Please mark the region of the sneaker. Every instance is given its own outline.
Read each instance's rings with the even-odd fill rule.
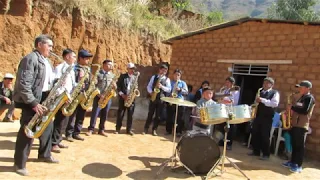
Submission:
[[[286,161],[288,162],[282,163],[282,166],[287,168],[291,168],[292,164],[290,161]]]
[[[267,156],[264,155],[258,159],[262,160],[269,160],[269,156]]]
[[[144,132],[142,134],[144,135],[148,133],[148,129],[144,129]]]
[[[127,134],[133,136],[134,134],[134,132],[132,131],[128,131]]]
[[[61,151],[58,145],[53,145],[51,151],[52,152],[56,153],[60,153]]]
[[[120,130],[117,130],[113,133],[116,134],[120,134]]]
[[[153,130],[152,133],[153,136],[157,136],[157,134],[156,130]]]
[[[16,165],[15,167],[15,172],[20,175],[24,176],[28,176],[29,174],[26,168],[23,168],[19,169]]]
[[[90,129],[86,134],[86,136],[91,136],[93,133],[92,129],[91,131]]]
[[[70,142],[74,142],[74,141],[71,135],[69,136],[68,137],[67,135],[66,140]]]
[[[302,167],[300,167],[296,164],[292,164],[291,168],[290,169],[291,172],[296,173],[301,173],[302,169]]]
[[[107,133],[103,131],[99,131],[98,134],[105,137],[108,137]]]
[[[74,134],[73,139],[84,141],[84,137],[83,139],[80,135],[75,135]]]

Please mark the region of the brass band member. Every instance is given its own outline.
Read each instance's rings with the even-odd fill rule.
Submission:
[[[290,131],[291,136],[292,152],[291,160],[282,165],[289,168],[291,172],[299,173],[302,171],[302,167],[304,152],[304,142],[305,134],[308,130],[309,126],[309,121],[311,117],[314,105],[315,105],[315,100],[313,96],[310,92],[310,90],[312,87],[312,83],[305,80],[296,85],[299,89],[299,96],[298,100],[291,105],[288,105],[287,110],[291,110],[292,116],[292,122],[291,120],[292,128]]]
[[[257,110],[256,117],[253,122],[252,137],[252,141],[253,151],[247,155],[254,156],[260,156],[260,153],[262,150],[263,156],[259,158],[262,160],[268,160],[270,155],[270,133],[272,126],[273,117],[275,113],[275,109],[279,103],[280,96],[278,92],[272,88],[274,84],[274,80],[270,77],[264,79],[263,85],[263,89],[259,90],[258,95],[256,98],[256,102],[259,103]]]
[[[201,99],[202,97],[203,88],[205,88],[209,86],[210,85],[209,81],[206,80],[202,82],[201,86],[197,91],[194,98],[194,102],[197,103],[197,101]]]
[[[51,87],[51,82],[53,75],[53,70],[51,64],[46,58],[49,57],[53,44],[51,37],[44,35],[40,35],[35,40],[35,50],[26,56],[21,60],[19,65],[14,89],[13,98],[17,108],[21,108],[22,110],[21,118],[20,122],[21,126],[18,132],[16,142],[14,160],[15,170],[18,174],[26,176],[28,172],[26,168],[26,163],[33,143],[33,139],[27,137],[24,131],[24,127],[31,120],[35,113],[42,114],[48,109],[40,104],[46,97]],[[39,138],[40,142],[38,153],[38,158],[42,161],[53,163],[59,163],[51,156],[52,138],[52,133],[53,123],[51,122]]]
[[[239,101],[240,93],[240,89],[236,87],[235,86],[235,80],[233,77],[229,77],[225,79],[225,83],[223,88],[221,89],[221,93],[226,94],[230,94],[230,96],[226,96],[222,99],[221,103],[224,104],[231,106],[238,105]],[[227,143],[227,150],[231,150],[232,148],[233,136],[235,132],[234,131],[235,128],[233,127],[236,125],[230,124],[230,128],[227,135],[227,139],[229,140]],[[226,123],[222,123],[224,124],[218,125],[223,128],[221,128],[223,132],[221,133],[224,133],[224,128],[222,127],[225,127]],[[223,141],[219,144],[223,146]]]
[[[14,77],[12,74],[8,73],[6,73],[4,77],[2,82],[0,82],[0,89],[1,87],[0,94],[0,113],[4,112],[7,108],[8,110],[3,121],[4,122],[14,122],[12,119],[12,118],[14,111],[14,102],[12,98],[13,92],[13,87],[12,85]]]
[[[98,133],[99,134],[107,137],[107,135],[105,131],[105,123],[107,119],[109,110],[111,106],[112,102],[112,99],[109,100],[107,105],[102,110],[98,105],[98,103],[100,99],[101,95],[106,87],[110,86],[116,86],[115,84],[111,84],[112,80],[113,79],[115,75],[111,72],[113,68],[113,64],[112,61],[107,59],[103,61],[103,65],[101,70],[99,72],[97,78],[98,82],[97,83],[97,87],[100,91],[102,93],[98,95],[94,98],[93,105],[91,115],[90,124],[88,128],[88,132],[85,134],[89,136],[93,133],[97,118],[100,112],[100,121]]]
[[[217,103],[213,100],[212,101],[213,93],[213,89],[210,88],[212,87],[207,86],[202,89],[202,97],[201,99],[197,101],[197,106],[198,107],[196,108],[193,108],[193,110],[192,114],[196,116],[197,114],[197,109],[198,108],[200,107],[206,107]],[[196,119],[193,118],[193,130],[198,130],[206,132],[209,136],[211,133],[211,125],[206,125],[201,123]]]
[[[147,134],[148,132],[149,127],[152,122],[152,118],[155,112],[156,114],[153,123],[152,131],[152,135],[157,136],[157,132],[156,131],[159,124],[160,118],[161,113],[163,108],[164,102],[162,102],[160,98],[165,96],[164,92],[165,93],[170,93],[171,91],[170,79],[166,76],[168,69],[167,65],[163,64],[162,64],[159,69],[159,70],[158,74],[154,75],[151,77],[147,87],[147,90],[151,97],[149,106],[149,110],[147,119],[144,127],[144,131],[143,134]],[[152,93],[155,93],[156,88],[158,91],[157,95]]]
[[[66,136],[68,141],[73,141],[72,138],[74,139],[83,141],[85,139],[84,138],[80,136],[80,134],[85,116],[86,110],[82,108],[80,104],[79,104],[73,114],[69,117],[69,121],[66,130]],[[86,69],[89,64],[90,58],[94,55],[90,54],[87,50],[80,50],[78,54],[78,60],[76,65],[75,66],[75,80],[77,84],[85,74],[84,75],[85,71],[84,69],[85,67]],[[82,91],[86,91],[89,87],[90,83],[90,80],[85,80],[85,87],[83,87]],[[73,122],[74,120],[74,124],[73,126]]]
[[[122,121],[124,116],[125,111],[127,110],[127,120],[126,133],[133,136],[135,134],[132,130],[132,118],[134,111],[135,106],[135,102],[132,103],[130,107],[126,107],[125,105],[125,101],[126,101],[128,97],[128,93],[130,92],[131,84],[133,83],[134,77],[135,65],[132,63],[128,63],[127,68],[128,73],[122,74],[121,74],[117,82],[118,91],[119,97],[119,103],[117,115],[116,130],[115,134],[119,134],[122,125]]]
[[[169,96],[181,99],[184,99],[184,95],[187,95],[188,93],[188,89],[187,85],[184,81],[179,78],[181,78],[182,72],[179,68],[174,71],[173,80],[171,80],[171,86],[172,88],[171,95]],[[172,134],[172,130],[173,128],[176,110],[176,105],[170,104],[167,107],[167,113],[168,115],[166,123],[166,135]],[[184,111],[184,107],[183,106],[179,106],[178,109],[178,113],[177,120],[178,126],[176,132],[177,130],[177,136],[181,136],[184,125],[183,115]]]
[[[61,110],[59,110],[56,114],[54,120],[54,125],[52,137],[52,152],[60,153],[60,148],[68,148],[68,146],[61,143],[62,139],[62,127],[64,123],[69,121],[69,117],[64,116]],[[67,68],[70,66],[74,66],[74,64],[76,60],[76,54],[70,49],[67,49],[63,50],[62,56],[65,61],[57,66],[55,69],[55,78],[58,79],[62,76],[62,74],[66,72]],[[75,86],[75,76],[74,71],[71,71],[71,72],[67,77],[64,83],[64,87],[59,90],[60,92],[59,91],[60,94],[65,90],[70,94],[72,90]]]

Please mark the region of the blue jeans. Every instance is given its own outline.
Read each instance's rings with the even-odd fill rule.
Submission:
[[[101,109],[98,105],[98,102],[100,98],[97,96],[96,96],[93,102],[93,106],[91,114],[90,124],[88,128],[88,130],[93,131],[96,124],[96,121],[99,114],[100,112],[100,117],[99,132],[105,130],[105,122],[107,119],[108,115],[112,102],[111,98],[108,103],[105,107]]]

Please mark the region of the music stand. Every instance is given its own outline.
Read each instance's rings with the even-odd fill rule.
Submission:
[[[251,179],[239,168],[239,167],[226,156],[226,150],[227,142],[230,140],[227,140],[227,136],[228,132],[230,129],[230,123],[229,121],[234,119],[234,115],[235,114],[231,113],[229,114],[229,118],[227,118],[225,129],[223,152],[222,155],[212,168],[210,170],[207,174],[205,179],[207,180],[211,177],[214,172],[214,170],[219,164],[221,160],[221,167],[220,171],[221,175],[225,172],[224,168],[225,160],[229,161],[230,164],[236,169],[245,177],[249,180]]]
[[[195,175],[190,168],[189,168],[185,165],[177,158],[175,149],[177,148],[175,147],[176,141],[176,131],[177,123],[178,109],[179,105],[184,106],[191,107],[195,107],[196,105],[196,104],[189,101],[184,100],[177,98],[168,97],[164,97],[160,100],[176,105],[176,110],[174,123],[173,142],[173,149],[172,156],[170,157],[160,165],[160,169],[159,170],[156,174],[158,176],[164,169],[168,164],[171,160],[172,165],[174,161],[174,160],[177,161],[179,161],[194,177]],[[175,167],[176,166],[176,161],[174,165],[173,167],[171,164],[171,168]]]

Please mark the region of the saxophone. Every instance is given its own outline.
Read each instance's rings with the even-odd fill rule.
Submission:
[[[67,69],[62,75],[51,90],[48,96],[42,103],[42,105],[46,107],[48,109],[45,113],[41,115],[35,114],[30,121],[24,128],[24,131],[27,137],[32,138],[37,138],[41,136],[54,117],[55,115],[64,103],[68,101],[70,98],[69,94],[65,91],[61,94],[58,94],[58,89],[62,87],[69,73],[72,71],[73,67],[71,64]],[[61,58],[51,52],[51,55],[58,57],[59,60],[63,60]]]
[[[155,101],[158,94],[159,92],[160,94],[160,89],[156,87],[154,87],[154,89],[151,95],[150,101],[151,100],[153,103]],[[160,83],[161,80],[164,75],[160,75],[160,76],[157,81],[156,84],[156,85]]]
[[[132,104],[135,98],[135,97],[139,97],[140,95],[140,91],[138,89],[138,78],[140,74],[139,72],[136,72],[136,74],[130,88],[130,92],[128,94],[127,99],[126,99],[124,104],[126,108],[127,107],[130,107]]]
[[[287,129],[291,128],[291,110],[288,111],[286,110],[280,113],[281,115],[283,129]],[[288,106],[289,105],[292,104],[292,96],[298,93],[294,92],[288,95],[286,100],[288,101],[286,102]]]
[[[178,93],[176,89],[177,89],[177,86],[180,81],[181,80],[177,80],[172,91],[171,95],[173,98],[177,98],[178,97]]]
[[[109,86],[106,86],[98,102],[98,107],[102,109],[107,105],[109,101],[112,97],[116,97],[117,94],[115,88],[113,87],[113,83],[115,83],[119,76],[119,73],[113,75],[115,76],[113,77],[111,82]]]
[[[61,109],[63,115],[67,116],[71,116],[74,112],[79,104],[80,103],[86,99],[84,92],[81,92],[85,83],[85,80],[89,78],[89,71],[88,67],[83,67],[85,74],[74,89],[73,90],[71,94],[71,98],[72,102],[64,105]]]
[[[99,72],[100,66],[99,64],[92,64],[92,66],[97,66],[97,68],[96,72],[92,74],[92,76],[89,87],[87,91],[85,91],[85,95],[86,99],[84,101],[80,102],[81,107],[85,110],[90,109],[88,108],[92,107],[94,99],[100,92],[98,88],[96,88],[97,80],[97,76]]]
[[[252,119],[255,119],[256,117],[257,112],[259,103],[255,103],[251,105],[251,115]],[[260,91],[264,88],[259,88],[256,94],[256,98],[259,97],[260,97]]]

